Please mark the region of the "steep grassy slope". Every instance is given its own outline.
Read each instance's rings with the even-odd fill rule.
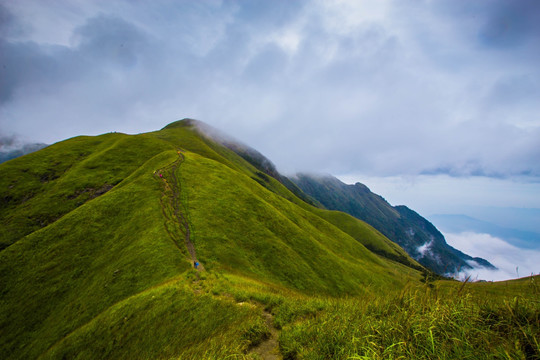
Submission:
[[[138,319],[135,324],[149,333],[158,332],[167,312],[176,314],[168,319],[170,326],[180,326],[186,311],[194,318],[201,310],[183,307],[197,298],[188,292],[172,296],[170,287],[183,289],[183,278],[192,266],[173,214],[174,209],[164,205],[174,178],[178,179],[179,200],[188,219],[198,257],[208,271],[236,273],[304,292],[339,295],[382,291],[388,287],[399,286],[420,276],[415,270],[386,260],[370,252],[357,240],[323,218],[276,180],[263,177],[257,169],[233,152],[200,136],[187,122],[181,122],[158,132],[133,136],[118,134],[74,138],[29,155],[2,164],[2,240],[4,248],[0,253],[1,300],[0,319],[2,352],[13,358],[34,358],[42,354],[56,354],[59,347],[64,352],[92,337],[102,324],[109,324],[120,337],[127,337],[132,325],[119,323],[120,319],[139,317],[141,312],[155,312],[154,317]],[[256,311],[239,310],[238,314],[213,325],[229,334],[243,333],[236,325],[244,319],[248,325],[260,321]],[[231,305],[219,298],[214,305],[225,315],[230,312]],[[174,175],[162,170],[179,161],[178,149],[182,149],[182,160]],[[361,236],[369,241],[380,241],[380,235],[371,230]],[[104,341],[100,353],[114,355],[114,346]],[[169,308],[167,302],[176,297],[185,303]],[[179,340],[170,350],[174,353],[187,346]],[[204,330],[194,327],[195,336]]]
[[[8,162],[2,165],[2,177],[0,177],[0,248],[4,248],[28,234],[52,223],[84,203],[106,192],[119,183],[153,156],[167,149],[174,149],[172,145],[145,135],[131,136],[120,134],[108,134],[96,137],[77,137],[54,145],[35,153]]]
[[[187,185],[189,212],[199,258],[210,268],[215,265],[226,269],[249,274],[260,279],[266,279],[299,289],[315,292],[332,293],[357,293],[362,291],[360,285],[371,284],[379,287],[387,283],[393,283],[398,276],[395,265],[375,256],[353,238],[312,213],[260,186],[251,178],[237,173],[219,163],[187,153],[185,162],[182,166],[182,182]],[[205,206],[212,201],[213,207]]]
[[[472,260],[483,266],[494,268],[491,264],[482,258],[473,258],[448,245],[443,236],[429,221],[405,206],[392,206],[382,197],[373,193],[364,184],[347,185],[332,176],[316,176],[304,174],[298,174],[293,180],[304,192],[318,201],[328,209],[343,211],[370,224],[391,240],[398,244],[411,256],[423,265],[440,274],[451,274],[465,268],[472,267],[466,262]]]
[[[154,169],[170,161],[170,154],[164,153],[144,164],[115,188],[107,193],[84,204],[47,226],[24,237],[0,253],[0,273],[3,304],[0,319],[1,329],[9,329],[2,337],[3,349],[9,353],[19,351],[20,358],[34,358],[56,342],[119,301],[159,284],[190,268],[189,264],[170,240],[164,229],[159,200],[161,190],[159,185],[150,175]]]
[[[326,211],[320,203],[306,194],[288,178],[280,174],[272,163],[260,153],[222,133],[218,130],[196,120],[189,120],[168,125],[165,129],[183,128],[188,124],[195,127],[203,135],[203,139],[211,140],[207,143],[215,148],[216,142],[236,153],[250,164],[249,171],[251,178],[264,187],[299,206],[305,210],[311,212],[329,222],[348,234],[361,243],[371,251],[389,259],[397,261],[414,268],[423,269],[417,262],[412,260],[403,249],[387,238],[368,224],[340,211]],[[230,152],[223,152],[223,148],[218,147],[217,151],[222,150],[221,154],[230,157]]]
[[[314,210],[318,215],[339,228],[360,242],[373,253],[378,254],[388,259],[396,261],[409,267],[424,271],[425,269],[417,262],[412,259],[402,248],[366,223],[346,213],[339,211],[330,211],[318,209]]]

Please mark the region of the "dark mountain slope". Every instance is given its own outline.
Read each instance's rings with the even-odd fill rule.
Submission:
[[[406,252],[423,265],[440,274],[452,274],[462,268],[471,268],[467,261],[473,260],[482,266],[491,267],[493,266],[483,259],[471,257],[453,248],[447,244],[442,234],[428,221],[410,209],[405,206],[392,207],[385,199],[378,195],[373,193],[364,184],[346,185],[335,177],[298,174],[293,180],[304,192],[324,205],[327,209],[343,211],[370,224],[391,240],[400,245]]]

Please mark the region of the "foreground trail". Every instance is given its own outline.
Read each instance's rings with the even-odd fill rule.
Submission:
[[[183,204],[181,200],[182,191],[181,186],[181,182],[177,176],[177,172],[185,158],[181,150],[177,150],[178,158],[173,162],[167,166],[156,171],[154,175],[157,179],[163,182],[164,188],[161,200],[162,209],[164,216],[178,226],[180,231],[184,236],[184,245],[187,250],[189,256],[192,264],[199,263],[197,270],[204,271],[204,267],[197,259],[195,247],[191,240],[191,232],[188,220],[187,204]],[[166,227],[169,235],[177,247],[183,252],[183,250],[180,244],[181,240],[176,232]]]
[[[270,332],[270,336],[252,349],[250,353],[257,354],[262,360],[281,360],[282,358],[279,352],[278,342],[279,334],[278,329],[274,326],[273,321],[273,315],[269,312],[265,310],[263,314],[265,318],[266,325]]]

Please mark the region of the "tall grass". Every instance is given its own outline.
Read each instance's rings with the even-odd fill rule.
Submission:
[[[388,290],[384,293],[373,291],[365,295],[341,298],[322,296],[310,296],[279,286],[233,275],[205,274],[205,281],[196,285],[200,290],[218,298],[233,299],[238,303],[249,303],[264,307],[273,314],[273,325],[280,330],[279,349],[284,359],[536,359],[540,358],[540,306],[538,289],[534,281],[513,281],[506,283],[462,283],[454,281],[438,281],[431,286],[412,283],[400,290]],[[250,353],[237,353],[238,358],[250,358]],[[258,329],[259,335],[265,331]]]
[[[525,293],[515,297],[495,296],[486,297],[482,289],[465,289],[453,286],[452,291],[426,288],[412,287],[391,296],[376,296],[346,299],[327,299],[324,310],[314,317],[285,326],[281,334],[280,344],[284,359],[535,359],[540,358],[539,336],[540,332],[540,309],[538,297]]]

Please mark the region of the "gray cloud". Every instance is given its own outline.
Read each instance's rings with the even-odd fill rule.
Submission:
[[[0,136],[0,150],[3,151],[7,149],[10,149],[18,144],[18,142],[15,136]]]
[[[515,51],[517,47],[530,45],[529,42],[536,42],[540,33],[540,4],[534,0],[519,0],[515,1],[495,0],[490,0],[478,2],[471,2],[444,0],[435,2],[423,2],[407,1],[398,8],[402,11],[407,11],[406,8],[413,7],[417,9],[427,9],[438,16],[437,20],[446,22],[461,38],[465,42],[492,49],[498,49],[505,51],[511,48]],[[526,52],[538,52],[538,50],[527,46]]]
[[[142,32],[138,30],[135,26],[118,17],[104,15],[100,15],[92,18],[84,25],[76,29],[74,36],[77,42],[77,50],[87,61],[96,62],[101,66],[105,63],[110,63],[116,65],[123,70],[133,67],[137,64],[139,55],[148,51],[147,40]]]
[[[498,0],[489,5],[495,5],[488,8],[489,14],[482,26],[480,33],[480,41],[487,46],[501,48],[506,48],[520,46],[531,41],[537,42],[540,31],[540,5],[538,1],[530,0],[524,0],[508,2]]]
[[[0,37],[3,38],[9,36],[17,36],[25,33],[26,31],[23,25],[17,21],[16,17],[0,2]]]
[[[0,132],[22,134],[46,143],[83,133],[94,134],[110,131],[141,132],[161,128],[165,123],[184,117],[198,118],[230,133],[264,153],[283,171],[316,170],[333,173],[361,172],[375,176],[449,173],[453,176],[540,176],[540,129],[537,100],[540,90],[539,50],[534,41],[540,34],[536,1],[499,1],[481,2],[326,2],[216,1],[140,4],[127,2],[80,4],[62,19],[61,36],[49,27],[0,32]],[[0,14],[11,29],[31,22],[27,13],[7,2]],[[27,0],[27,7],[39,7],[42,22],[67,12],[61,3],[40,8],[39,2]],[[60,38],[58,44],[40,41],[43,36]]]
[[[11,25],[13,21],[13,16],[1,3],[0,5],[0,33],[2,36],[6,36],[4,35],[9,32]]]

